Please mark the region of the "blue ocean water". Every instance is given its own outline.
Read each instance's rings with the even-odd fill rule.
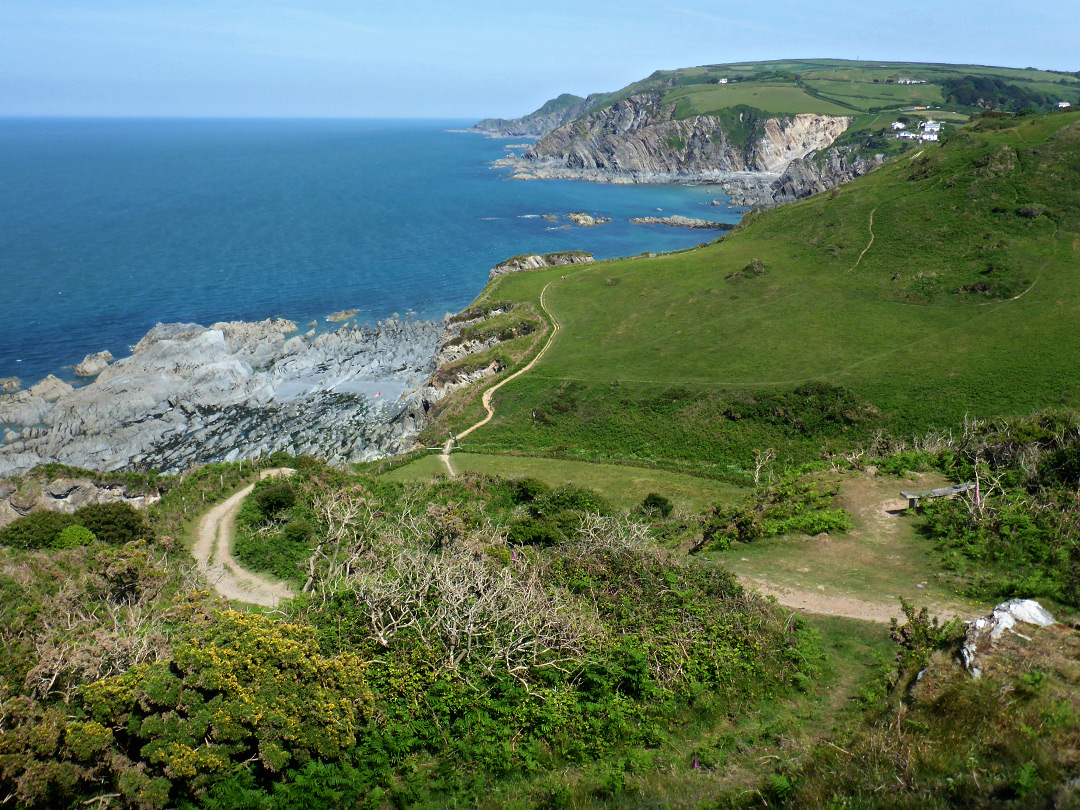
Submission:
[[[296,120],[166,120],[0,119],[0,378],[16,374],[27,386],[51,372],[72,380],[65,366],[105,348],[120,358],[158,321],[200,322],[282,316],[305,324],[340,309],[358,309],[362,320],[375,321],[394,313],[433,317],[462,309],[481,291],[491,265],[516,253],[583,249],[601,258],[688,247],[715,236],[708,232],[628,224],[629,217],[665,213],[736,222],[740,214],[725,206],[706,206],[719,190],[677,186],[621,186],[565,181],[514,181],[488,164],[505,154],[507,143],[448,130],[469,125],[464,121]],[[611,224],[556,230],[538,214],[578,211],[611,217]]]

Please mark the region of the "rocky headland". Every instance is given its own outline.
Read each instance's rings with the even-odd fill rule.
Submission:
[[[660,94],[643,93],[587,113],[547,133],[521,154],[511,153],[493,165],[512,170],[513,179],[576,179],[615,183],[687,183],[710,182],[722,185],[739,205],[774,205],[831,188],[870,170],[881,161],[856,157],[850,150],[829,148],[851,123],[850,117],[806,114],[737,123],[751,127],[752,135],[746,143],[733,141],[729,125],[716,116],[704,115],[676,119],[676,105],[662,103]]]
[[[559,266],[589,263],[594,260],[593,254],[581,251],[566,251],[546,254],[523,254],[512,257],[494,266],[489,273],[489,282],[500,276],[523,271]]]
[[[537,110],[520,118],[514,119],[491,118],[480,121],[466,131],[498,138],[539,138],[590,111],[605,99],[607,94],[593,94],[585,98],[570,94],[564,94],[547,102]]]

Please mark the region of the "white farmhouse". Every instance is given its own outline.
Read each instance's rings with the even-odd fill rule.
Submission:
[[[891,124],[892,130],[906,130],[906,124],[900,121],[896,121]]]
[[[1057,103],[1057,107],[1060,108],[1066,108],[1072,105],[1068,102],[1066,101],[1062,101]]]

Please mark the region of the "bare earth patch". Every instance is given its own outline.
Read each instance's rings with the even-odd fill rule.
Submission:
[[[930,544],[915,531],[916,518],[904,512],[908,502],[899,495],[901,489],[932,489],[946,483],[938,474],[918,474],[906,479],[858,474],[843,477],[836,503],[852,515],[853,529],[844,535],[793,536],[765,539],[738,546],[719,556],[747,585],[775,598],[782,605],[806,612],[880,622],[902,617],[899,602],[900,595],[942,617],[972,618],[985,612],[985,606],[959,599],[932,564]]]

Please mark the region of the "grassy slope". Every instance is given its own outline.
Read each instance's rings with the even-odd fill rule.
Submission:
[[[809,381],[845,386],[871,409],[836,432],[837,440],[880,426],[903,432],[956,424],[966,414],[1018,413],[1049,405],[1080,402],[1080,387],[1071,370],[1080,339],[1073,326],[1077,312],[1078,209],[1075,180],[1080,176],[1080,115],[1070,114],[1028,119],[1001,131],[967,132],[938,147],[930,146],[845,187],[839,194],[813,198],[763,215],[720,243],[675,254],[604,262],[568,273],[557,270],[507,276],[485,291],[484,297],[536,302],[545,283],[554,279],[546,302],[565,329],[534,371],[498,392],[495,420],[468,438],[465,449],[518,450],[609,460],[652,460],[729,476],[748,466],[751,450],[773,445],[796,451],[804,438],[822,442],[782,413],[770,420],[739,419],[730,407],[731,397],[786,393]],[[727,279],[755,258],[765,263],[765,275]],[[1016,210],[1030,203],[1046,205],[1049,215],[1026,220]],[[870,214],[874,213],[874,243],[858,261],[870,240]]]
[[[663,470],[511,455],[485,455],[456,452],[451,460],[457,474],[480,472],[510,479],[534,477],[554,487],[569,483],[586,486],[598,492],[616,508],[635,509],[650,492],[657,492],[669,498],[677,508],[697,513],[712,504],[730,502],[746,491],[718,481],[673,473]],[[447,473],[440,456],[430,455],[389,473],[384,477],[400,481],[426,480]]]

